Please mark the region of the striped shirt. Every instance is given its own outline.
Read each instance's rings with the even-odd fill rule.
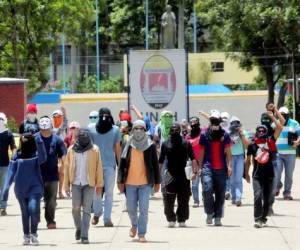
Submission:
[[[296,133],[299,137],[300,135],[300,128],[299,124],[296,120],[290,119],[289,118],[287,125],[283,127],[283,129],[279,137],[276,142],[277,148],[279,153],[282,154],[296,154],[296,149],[294,148],[290,145],[288,145],[288,132]]]

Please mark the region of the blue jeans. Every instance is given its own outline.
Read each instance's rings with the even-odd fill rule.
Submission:
[[[213,215],[215,218],[219,218],[223,217],[223,207],[225,200],[227,173],[226,169],[219,170],[215,170],[208,168],[205,167],[203,170],[202,181],[202,189],[204,205],[205,213],[209,215]]]
[[[6,166],[0,166],[0,209],[6,209],[7,203],[7,201],[2,201],[3,189],[5,184],[7,172],[8,171],[8,167]]]
[[[40,220],[40,199],[41,199],[40,195],[32,195],[28,198],[18,198],[18,200],[21,210],[22,217],[23,231],[24,235],[37,234],[37,232],[38,224]]]
[[[293,181],[293,174],[295,166],[296,156],[296,154],[279,154],[277,160],[277,168],[276,179],[277,187],[282,187],[281,176],[284,168],[285,171],[285,175],[284,186],[283,196],[290,196],[291,194],[292,185]]]
[[[91,210],[93,199],[94,190],[95,188],[87,185],[83,186],[77,185],[72,185],[72,213],[74,221],[75,226],[77,230],[81,230],[81,237],[86,238],[88,238],[88,233],[91,214]],[[83,212],[81,217],[81,206],[82,208],[82,212]]]
[[[138,229],[138,236],[140,237],[145,235],[147,231],[148,213],[150,194],[151,194],[152,186],[150,185],[126,185],[126,203],[128,212],[131,222],[132,226],[137,227]],[[137,214],[137,210],[139,207],[139,217]]]
[[[193,180],[192,181],[192,194],[194,202],[194,203],[198,203],[198,204],[200,203],[199,194],[199,190],[200,178],[198,174],[197,173],[197,177]],[[197,170],[199,173],[199,166],[198,164],[198,170]]]
[[[113,202],[113,194],[115,183],[115,178],[116,172],[114,167],[108,167],[110,168],[105,168],[103,169],[104,179],[104,192],[105,198],[103,202],[103,198],[104,197],[98,196],[95,191],[94,193],[93,208],[94,214],[95,216],[100,217],[103,213],[103,204],[104,202],[104,218],[103,216],[104,223],[111,221],[111,217]]]
[[[232,165],[232,174],[230,178],[231,189],[232,201],[240,201],[242,197],[243,189],[243,183],[244,163],[244,155],[232,155],[231,159]]]

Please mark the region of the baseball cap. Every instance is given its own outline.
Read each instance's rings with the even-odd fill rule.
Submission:
[[[289,114],[289,111],[287,107],[281,107],[279,110],[280,113]]]

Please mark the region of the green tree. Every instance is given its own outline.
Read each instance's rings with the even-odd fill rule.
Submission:
[[[268,88],[268,101],[274,101],[274,88],[275,84],[282,74],[291,77],[290,73],[291,57],[297,50],[300,39],[300,10],[299,1],[295,0],[254,0],[250,1],[246,0],[199,0],[197,3],[197,9],[201,20],[209,27],[210,37],[216,49],[223,50],[229,53],[229,55],[236,59],[240,62],[240,66],[245,69],[251,69],[253,65],[257,65],[265,75]],[[280,69],[281,75],[275,72],[274,67],[276,64],[280,65]],[[239,54],[235,54],[231,52],[242,52]]]

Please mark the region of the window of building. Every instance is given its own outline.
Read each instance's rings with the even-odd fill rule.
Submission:
[[[214,72],[224,72],[224,62],[211,62],[211,71]]]

